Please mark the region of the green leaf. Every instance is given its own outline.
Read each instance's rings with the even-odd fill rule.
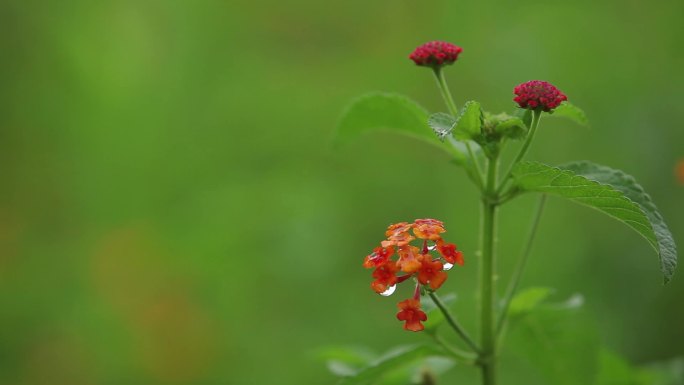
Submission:
[[[357,369],[351,365],[343,361],[337,360],[329,360],[326,364],[329,371],[335,375],[341,377],[347,377],[355,375],[357,373]]]
[[[581,204],[597,209],[626,224],[645,238],[659,255],[662,274],[666,283],[672,278],[677,261],[676,248],[672,235],[649,197],[631,176],[617,170],[587,162],[569,164],[559,167],[554,167],[536,162],[520,162],[513,171],[516,186],[523,191],[534,191],[552,194],[564,197]]]
[[[665,375],[657,370],[651,370],[633,366],[621,356],[605,348],[600,350],[599,363],[599,368],[594,385],[670,385],[681,384],[681,382],[668,382],[669,376]]]
[[[433,130],[441,140],[450,135],[453,129],[456,122],[456,118],[449,114],[443,113],[436,113],[431,115],[428,120],[428,124]]]
[[[467,101],[456,119],[453,129],[453,134],[455,138],[465,140],[475,138],[481,134],[481,130],[483,123],[483,115],[480,104],[475,101]]]
[[[517,117],[509,117],[507,116],[500,121],[494,128],[494,131],[500,135],[514,139],[521,139],[525,138],[528,129],[524,122],[521,118]]]
[[[636,380],[637,374],[633,367],[620,356],[604,348],[600,351],[599,360],[599,369],[595,383],[597,385],[638,385],[643,383]]]
[[[641,371],[651,379],[648,383],[644,382],[644,385],[680,385],[684,383],[684,357],[677,357],[667,361],[647,364],[641,368]]]
[[[589,179],[600,183],[609,185],[623,193],[627,198],[636,203],[647,216],[652,228],[655,239],[647,238],[651,244],[658,253],[661,261],[661,271],[665,277],[665,281],[668,282],[674,273],[677,263],[677,254],[676,247],[671,233],[662,216],[648,194],[644,190],[636,181],[633,177],[619,170],[618,170],[584,161],[586,162],[576,162],[560,166],[571,171],[572,171]]]
[[[532,120],[532,111],[528,109],[519,108],[515,110],[514,115],[522,120],[526,127],[530,127]]]
[[[597,374],[595,385],[680,385],[684,383],[684,359],[679,357],[666,361],[651,363],[644,365],[636,366],[631,364],[621,356],[605,348],[601,350],[600,361],[600,368]]]
[[[589,317],[585,316],[576,306],[566,305],[577,301],[572,299],[560,304],[546,303],[538,304],[523,317],[517,317],[516,327],[512,329],[511,335],[510,352],[524,359],[529,366],[524,371],[537,372],[545,378],[547,384],[562,385],[592,384],[596,374],[598,362],[599,337],[595,326]]]
[[[419,359],[430,356],[449,356],[441,349],[432,345],[412,345],[414,346],[403,347],[395,349],[389,352],[370,365],[360,370],[354,376],[342,378],[337,385],[356,385],[367,384],[380,378],[385,374],[393,370],[409,365]]]
[[[520,291],[511,301],[509,308],[509,313],[511,317],[522,315],[528,313],[533,310],[553,293],[554,289],[546,287],[533,287]]]
[[[561,117],[569,119],[583,126],[588,126],[588,120],[583,110],[570,103],[566,101],[561,103],[557,108],[555,108],[549,116],[556,117]]]
[[[437,379],[437,376],[445,372],[454,367],[455,363],[452,358],[438,357],[429,357],[415,361],[409,365],[393,370],[388,373],[383,375],[380,380],[374,381],[373,384],[392,385],[423,384],[434,384]],[[426,382],[432,380],[432,382]]]
[[[338,123],[335,141],[339,143],[346,143],[372,131],[390,131],[420,139],[437,147],[453,156],[455,161],[461,164],[465,161],[467,154],[460,149],[453,146],[449,143],[441,142],[428,125],[428,113],[421,107],[411,100],[401,95],[386,93],[371,93],[357,99],[346,109]]]
[[[335,375],[344,377],[354,375],[359,370],[378,356],[365,347],[343,346],[329,346],[317,350],[316,357],[326,362],[328,369]]]

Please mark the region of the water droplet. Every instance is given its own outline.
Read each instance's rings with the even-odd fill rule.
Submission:
[[[443,264],[443,271],[447,271],[451,269],[454,265],[448,262]]]
[[[392,286],[388,288],[388,289],[381,293],[379,294],[386,297],[391,295],[395,292],[396,288],[396,285],[392,285]]]

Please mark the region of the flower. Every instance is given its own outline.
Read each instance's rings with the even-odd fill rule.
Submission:
[[[396,284],[398,279],[396,274],[399,270],[396,263],[390,260],[384,264],[377,267],[372,274],[372,277],[376,279],[371,283],[371,287],[375,292],[379,293],[383,293],[392,286]]]
[[[452,64],[457,60],[458,56],[462,51],[462,48],[447,42],[439,41],[431,41],[416,48],[408,57],[417,65],[438,68],[444,65]]]
[[[443,271],[443,263],[437,260],[432,260],[430,255],[423,255],[421,259],[421,266],[418,271],[418,281],[424,285],[429,284],[431,289],[436,290],[442,285],[447,278],[447,274]]]
[[[398,306],[400,310],[396,316],[398,320],[405,321],[404,329],[416,332],[424,330],[424,325],[420,322],[427,321],[427,316],[420,308],[420,302],[416,299],[408,299],[399,303]]]
[[[416,225],[413,229],[415,236],[422,239],[435,240],[441,239],[440,234],[446,232],[443,226],[443,222],[433,219],[416,219],[414,223]]]
[[[444,259],[448,262],[452,264],[457,264],[463,267],[464,263],[463,255],[461,251],[456,251],[456,245],[451,243],[445,243],[441,240],[437,242],[437,250]]]
[[[394,254],[394,250],[391,246],[387,248],[381,247],[376,247],[370,255],[368,255],[364,261],[363,266],[366,268],[370,268],[377,267],[386,263],[389,258]]]
[[[409,224],[406,222],[400,222],[402,223],[393,224],[389,226],[385,234],[389,238],[381,243],[382,247],[388,247],[393,245],[400,246],[404,246],[416,238],[409,234],[409,230],[413,227],[413,224]]]
[[[409,273],[413,273],[417,271],[421,266],[420,258],[422,258],[417,247],[408,245],[409,246],[400,247],[397,253],[400,257],[397,263],[398,267],[404,272]]]
[[[561,102],[566,101],[568,97],[550,83],[544,81],[534,80],[519,85],[514,88],[514,92],[517,96],[513,100],[522,108],[533,110],[539,109],[548,112],[559,106]]]

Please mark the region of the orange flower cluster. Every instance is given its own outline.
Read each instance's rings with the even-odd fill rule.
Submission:
[[[421,322],[427,320],[427,316],[420,308],[420,285],[426,285],[432,290],[437,290],[448,279],[445,271],[451,268],[454,264],[463,265],[464,261],[462,253],[458,251],[455,244],[444,242],[441,235],[445,230],[442,222],[434,219],[418,219],[411,223],[403,222],[390,225],[385,234],[387,238],[366,257],[363,264],[364,268],[373,268],[371,288],[376,292],[383,295],[390,295],[398,284],[412,277],[416,279],[416,288],[413,299],[408,299],[399,303],[400,312],[396,315],[398,319],[405,322],[404,329],[414,331],[420,331],[425,328]],[[409,243],[417,239],[422,239],[422,247],[418,248]],[[436,251],[438,255],[434,259],[430,251]],[[396,261],[392,258],[395,254],[399,257]]]

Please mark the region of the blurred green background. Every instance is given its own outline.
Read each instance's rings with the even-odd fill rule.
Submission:
[[[448,238],[465,251],[466,267],[454,271],[442,290],[459,292],[456,308],[465,325],[474,330],[478,207],[476,194],[463,172],[428,145],[399,136],[376,134],[335,151],[329,146],[337,119],[350,99],[373,89],[404,93],[434,112],[445,111],[428,69],[416,68],[406,57],[415,46],[437,38],[461,45],[465,51],[447,74],[457,103],[476,98],[490,111],[513,110],[512,87],[531,78],[552,81],[588,114],[593,127],[584,129],[564,120],[544,121],[529,157],[555,164],[585,158],[630,172],[648,190],[668,222],[678,244],[684,245],[684,188],[674,177],[675,162],[684,157],[684,96],[684,2],[680,1],[388,1],[77,1],[2,0],[0,10],[0,384],[321,384],[334,382],[315,352],[328,345],[365,345],[376,351],[426,339],[420,334],[406,333],[394,318],[397,301],[409,294],[402,292],[386,300],[369,290],[370,272],[362,269],[361,260],[381,239],[388,223],[432,216],[446,221]],[[585,296],[584,319],[596,327],[596,339],[634,364],[684,356],[684,278],[677,272],[672,283],[662,287],[656,255],[635,232],[597,212],[551,198],[523,286],[554,286],[559,301],[579,292]],[[535,199],[529,195],[504,208],[501,216],[500,265],[504,284],[520,247]],[[501,370],[508,383],[541,384],[532,362],[510,358]],[[475,370],[457,368],[444,375],[452,383],[471,383]],[[513,340],[506,351],[516,353]]]

